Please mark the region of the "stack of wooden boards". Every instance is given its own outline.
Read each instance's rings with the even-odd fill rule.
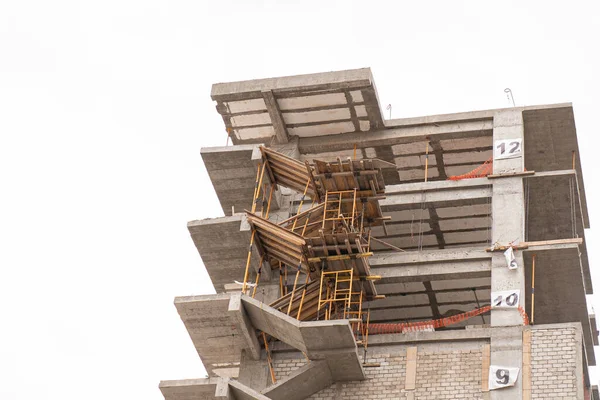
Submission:
[[[352,284],[352,292],[363,293],[365,301],[378,298],[373,280],[369,279],[371,273],[368,260],[370,227],[384,225],[386,218],[382,215],[379,200],[384,198],[385,188],[382,172],[382,168],[396,168],[393,164],[375,159],[323,161],[303,162],[286,156],[268,148],[260,147],[264,168],[270,182],[275,188],[279,185],[303,194],[313,200],[313,207],[277,224],[247,211],[248,221],[253,231],[254,243],[262,259],[274,269],[286,268],[301,275],[291,291],[283,290],[284,295],[270,306],[304,321],[318,319],[320,291],[324,291],[319,282],[322,271],[337,271],[352,270],[355,278]]]

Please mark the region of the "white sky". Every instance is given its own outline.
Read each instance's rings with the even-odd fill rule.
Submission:
[[[517,106],[573,101],[593,230],[586,232],[596,290],[600,292],[600,273],[597,268],[600,213],[599,165],[594,160],[599,132],[593,121],[598,117],[600,12],[595,2],[471,2],[285,1],[46,1],[0,0],[0,399],[163,399],[157,387],[159,380],[203,377],[205,372],[172,302],[176,295],[212,293],[212,287],[185,226],[189,220],[223,215],[198,153],[201,146],[225,145],[224,125],[209,96],[211,83],[371,66],[375,77],[382,107],[392,102],[394,118],[502,107],[509,105],[502,89],[512,87]]]

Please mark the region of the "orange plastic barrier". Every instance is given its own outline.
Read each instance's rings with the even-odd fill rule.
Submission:
[[[368,335],[387,334],[422,331],[423,330],[430,327],[439,328],[455,324],[485,313],[491,310],[491,306],[484,306],[484,307],[453,316],[435,320],[422,321],[405,323],[370,323],[368,329]],[[525,311],[521,306],[518,309],[522,317],[524,325],[529,325],[529,319]]]
[[[448,177],[449,180],[457,180],[468,179],[472,178],[485,177],[491,174],[493,170],[493,157],[488,158],[482,165],[465,174],[453,176]]]

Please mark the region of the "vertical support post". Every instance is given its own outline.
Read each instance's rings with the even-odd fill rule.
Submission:
[[[262,332],[263,342],[264,340],[265,349],[267,357],[267,360],[269,368],[272,384],[274,384],[277,382],[273,366],[271,354],[268,344],[267,338],[265,332]]]
[[[489,392],[489,379],[490,357],[490,344],[486,344],[482,346],[482,363],[481,374],[482,392]]]
[[[428,163],[429,145],[429,141],[427,141],[426,144],[426,152],[425,169],[425,173],[424,182],[427,182],[428,180]]]
[[[532,257],[532,277],[531,298],[531,323],[533,326],[534,322],[534,312],[535,298],[534,300],[535,294],[535,264],[536,256],[535,253]]]
[[[294,299],[295,292],[297,285],[298,280],[301,270],[300,266],[299,265],[298,269],[294,282],[293,288],[291,294],[287,312],[287,315],[290,315],[291,310],[293,302],[293,297]]]
[[[532,400],[532,390],[531,361],[531,335],[532,333],[530,329],[523,330],[523,366],[522,370],[523,390],[523,400]]]
[[[417,347],[408,347],[406,351],[406,371],[405,386],[405,390],[415,390],[416,386],[416,378],[417,356]]]
[[[305,198],[307,192],[310,184],[310,177],[307,181],[307,183],[303,193],[302,197],[296,216],[298,216],[298,214],[300,214]],[[296,218],[294,221],[292,228],[292,232],[294,232],[296,225],[298,219]]]

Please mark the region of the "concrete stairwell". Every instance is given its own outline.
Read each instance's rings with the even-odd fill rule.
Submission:
[[[276,310],[257,300],[239,293],[175,298],[175,304],[202,360],[219,360],[214,346],[207,346],[207,335],[220,338],[235,337],[232,342],[236,351],[244,351],[252,360],[260,360],[262,351],[256,334],[258,330],[274,337],[305,354],[309,362],[275,384],[259,391],[227,376],[205,379],[161,382],[160,387],[166,400],[219,399],[244,400],[248,399],[295,400],[303,399],[339,381],[365,380],[365,374],[360,361],[354,336],[348,320],[335,320],[302,322]],[[240,356],[225,352],[218,362],[206,367],[210,371],[218,371],[212,366],[227,365],[239,365]],[[223,339],[223,346],[227,347],[227,339]]]

